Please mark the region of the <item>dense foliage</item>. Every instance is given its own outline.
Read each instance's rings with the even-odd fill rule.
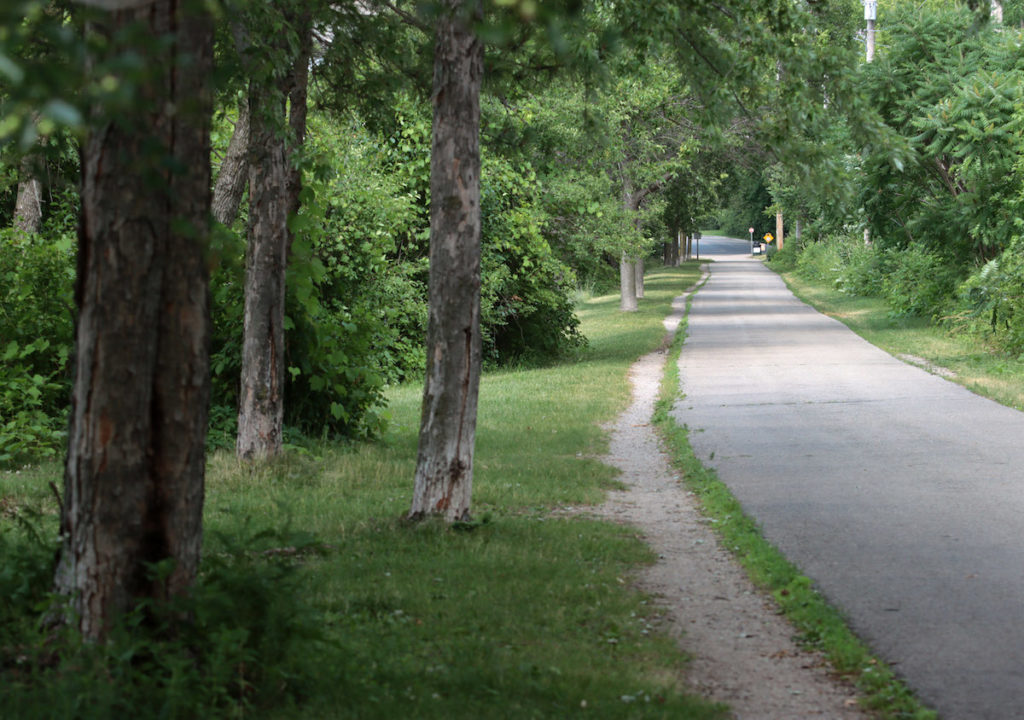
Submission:
[[[845,292],[883,297],[895,316],[910,315],[936,319],[958,332],[972,332],[996,349],[1017,355],[1024,352],[1024,267],[1021,263],[1024,189],[1024,114],[1021,2],[1004,3],[1004,24],[989,18],[990,4],[895,2],[879,8],[877,52],[873,64],[861,63],[853,76],[862,90],[855,101],[833,109],[832,122],[807,138],[831,149],[830,181],[819,181],[817,170],[796,158],[746,176],[744,188],[764,183],[773,201],[762,205],[765,213],[783,212],[790,237],[796,220],[804,224],[803,244],[775,256],[773,261],[815,280],[831,283]],[[728,228],[737,232],[738,218]]]
[[[42,457],[53,457],[59,453],[66,439],[66,408],[70,385],[69,359],[73,337],[73,302],[71,290],[73,275],[73,237],[66,234],[51,239],[14,230],[0,230],[0,465],[14,464]]]

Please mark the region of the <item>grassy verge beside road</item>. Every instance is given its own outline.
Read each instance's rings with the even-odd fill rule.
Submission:
[[[651,273],[638,314],[619,314],[617,296],[590,298],[580,311],[590,345],[578,361],[549,368],[488,373],[482,381],[474,495],[475,522],[451,529],[430,521],[412,527],[401,520],[411,497],[420,388],[400,387],[391,392],[392,429],[384,442],[354,447],[318,446],[251,469],[226,453],[209,460],[203,578],[196,603],[197,635],[180,642],[150,637],[131,627],[108,648],[94,648],[56,665],[34,620],[49,584],[58,510],[47,483],[61,484],[56,464],[0,475],[0,678],[0,703],[6,717],[166,717],[471,718],[486,717],[719,718],[721,710],[683,692],[680,677],[686,660],[671,639],[657,630],[658,611],[627,582],[631,570],[652,560],[651,552],[628,528],[555,511],[562,506],[596,503],[615,482],[614,471],[593,458],[607,449],[601,423],[611,420],[628,402],[627,369],[638,356],[659,347],[671,300],[698,277],[697,265]]]
[[[1024,409],[1024,357],[1011,357],[993,350],[976,336],[956,335],[924,318],[908,317],[895,317],[883,299],[856,296],[843,293],[825,284],[812,282],[792,272],[782,272],[782,277],[796,296],[821,312],[842,322],[868,341],[896,356],[920,364],[919,358],[928,362],[932,370],[944,369],[952,373],[943,375],[976,393],[1018,409]]]

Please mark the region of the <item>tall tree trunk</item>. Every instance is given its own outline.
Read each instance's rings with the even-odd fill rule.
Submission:
[[[285,279],[289,236],[287,226],[289,199],[287,192],[289,173],[286,141],[280,126],[286,111],[286,94],[276,81],[252,79],[249,92],[250,134],[249,153],[249,216],[246,262],[241,379],[236,454],[240,459],[257,460],[276,455],[281,452],[283,423]]]
[[[42,197],[43,187],[38,175],[36,159],[27,154],[22,160],[19,166],[19,178],[13,224],[17,228],[25,232],[34,233],[38,232],[42,221]]]
[[[636,277],[634,264],[625,252],[623,251],[620,262],[620,311],[625,312],[634,312],[638,310],[638,305],[636,291]]]
[[[429,303],[426,373],[413,497],[409,517],[416,520],[428,515],[440,515],[450,522],[468,518],[470,510],[477,407],[481,359],[480,308],[480,157],[479,146],[480,92],[483,73],[483,46],[470,27],[471,20],[460,16],[460,0],[445,0],[442,14],[437,23],[432,97],[434,109],[431,154],[431,206]]]
[[[248,157],[249,151],[249,104],[247,100],[240,104],[237,118],[230,142],[219,171],[213,192],[212,209],[213,216],[216,221],[227,226],[232,225],[237,217],[239,207],[249,179]]]
[[[284,319],[286,296],[286,273],[292,238],[288,225],[288,217],[299,210],[302,173],[295,156],[304,142],[306,132],[308,69],[312,38],[310,14],[306,12],[293,21],[299,36],[299,47],[288,74],[280,80],[251,80],[249,96],[249,182],[250,204],[246,269],[241,388],[236,454],[241,459],[256,460],[280,454],[283,446],[285,363]],[[280,127],[286,118],[290,137],[286,138]]]
[[[209,299],[205,255],[210,207],[209,130],[212,96],[206,84],[212,69],[212,20],[181,0],[156,0],[144,8],[110,13],[96,31],[108,33],[110,52],[130,52],[143,58],[148,72],[137,93],[137,115],[98,119],[82,150],[82,210],[78,255],[76,361],[66,466],[61,551],[54,581],[57,592],[69,597],[73,619],[87,638],[103,638],[115,617],[145,597],[161,600],[184,593],[193,583],[200,557],[205,451],[209,390]],[[150,564],[171,561],[170,574],[154,576]],[[138,24],[146,32],[118,33]]]
[[[644,298],[643,278],[644,274],[644,259],[629,257],[624,251],[620,265],[620,311],[629,312],[638,310],[637,298]],[[639,210],[644,198],[658,187],[657,183],[647,188],[634,191],[631,180],[626,176],[623,185],[623,206],[629,215],[633,217],[633,222],[639,236],[642,226]]]
[[[298,20],[299,44],[298,54],[287,82],[290,141],[288,186],[287,187],[289,215],[297,214],[300,208],[300,197],[302,186],[302,170],[296,154],[304,147],[307,125],[309,65],[312,48],[312,24],[310,12],[306,10]],[[290,235],[289,245],[292,239]]]

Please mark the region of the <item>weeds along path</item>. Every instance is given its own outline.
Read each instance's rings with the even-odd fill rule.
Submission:
[[[608,463],[620,469],[626,490],[611,493],[599,515],[637,527],[660,559],[637,579],[642,589],[654,595],[666,612],[670,632],[693,659],[686,680],[693,690],[715,701],[727,703],[738,720],[791,720],[795,718],[868,718],[859,707],[852,687],[830,676],[826,661],[819,655],[802,650],[792,641],[795,631],[780,614],[771,598],[758,592],[699,512],[696,499],[683,487],[662,451],[656,432],[650,424],[667,354],[661,350],[642,358],[631,367],[632,403],[613,425]],[[665,322],[670,336],[674,334],[685,312],[685,295],[673,302],[674,312]]]

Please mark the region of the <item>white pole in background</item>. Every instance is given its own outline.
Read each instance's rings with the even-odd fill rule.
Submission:
[[[872,63],[875,51],[875,24],[877,13],[877,0],[865,0],[864,8],[865,10],[865,19],[867,23],[866,44],[866,63]],[[864,241],[865,245],[870,245],[871,241],[870,232],[870,227],[865,227],[864,232]]]
[[[865,19],[867,23],[866,50],[866,61],[870,64],[873,60],[875,49],[875,23],[877,15],[877,0],[865,0]]]

